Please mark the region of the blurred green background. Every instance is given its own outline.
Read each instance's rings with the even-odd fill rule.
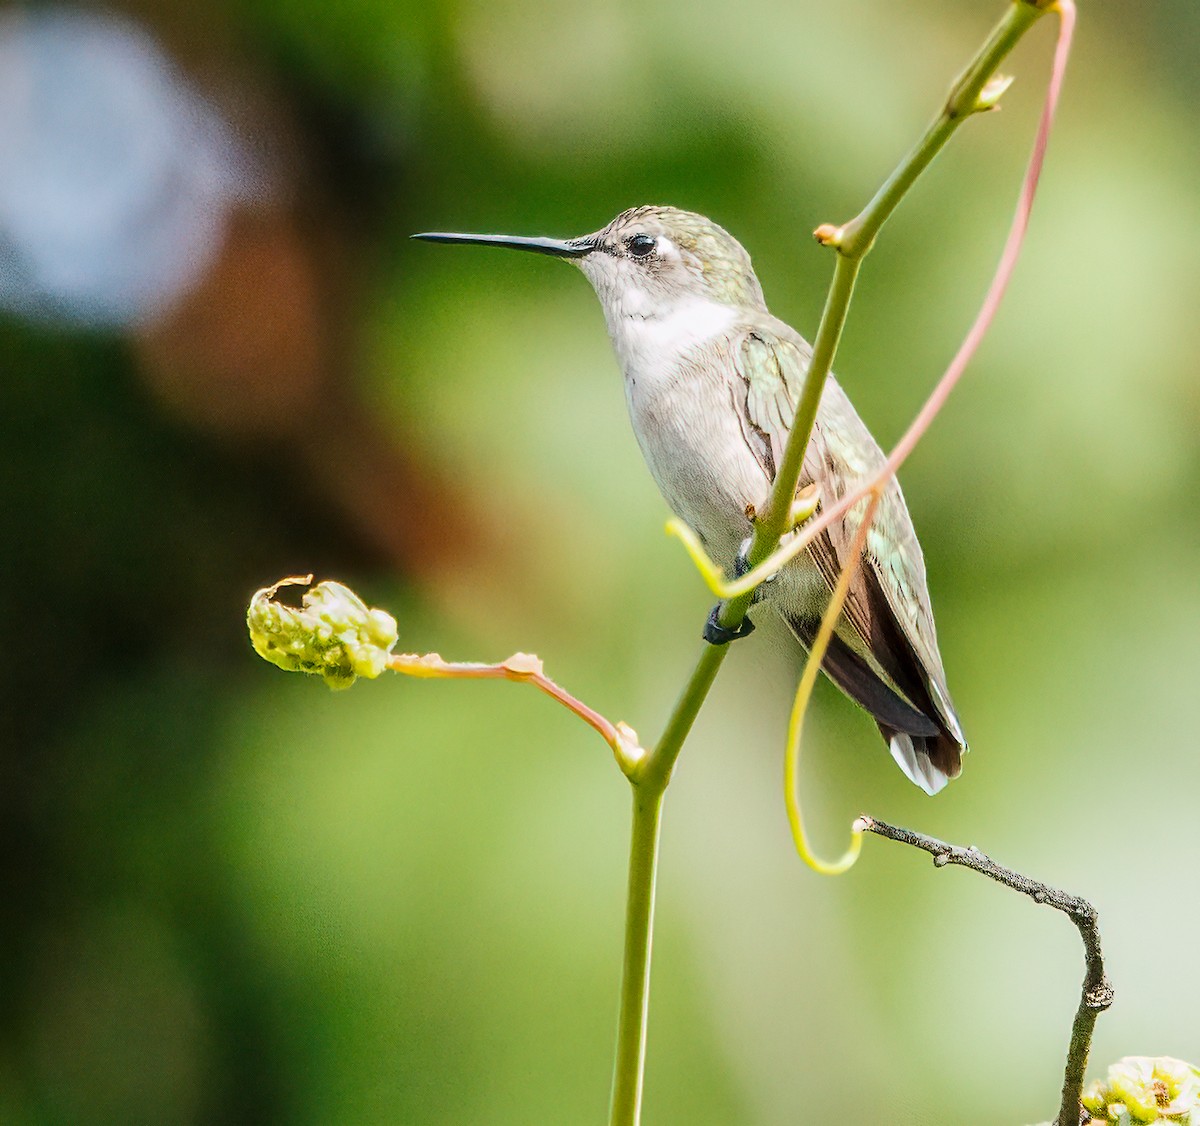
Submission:
[[[254,658],[241,619],[253,588],[308,569],[347,582],[400,619],[402,648],[488,661],[528,649],[585,701],[654,738],[696,654],[709,596],[662,524],[667,514],[639,458],[598,305],[582,277],[546,259],[409,243],[414,229],[581,235],[635,203],[665,202],[707,213],[744,241],[776,313],[812,335],[832,265],[809,231],[854,213],[916,136],[1003,7],[998,0],[488,3],[270,0],[181,6],[145,1],[111,9],[155,41],[177,82],[213,107],[260,176],[229,205],[185,286],[163,306],[99,326],[87,310],[0,314],[0,609],[6,646],[0,762],[0,1114],[2,1123],[600,1123],[605,1117],[619,973],[628,818],[626,786],[596,736],[534,692],[508,685],[381,681],[338,696]],[[822,850],[839,851],[859,810],[964,844],[1097,903],[1117,1002],[1099,1024],[1091,1073],[1125,1053],[1200,1056],[1198,695],[1200,419],[1198,9],[1193,0],[1083,2],[1077,47],[1026,253],[991,338],[902,478],[925,548],[949,681],[973,747],[961,779],[933,802],[900,776],[866,718],[828,689],[809,723],[803,801]],[[647,1123],[1023,1124],[1052,1116],[1083,962],[1068,921],[962,871],[935,872],[924,857],[875,840],[848,877],[822,881],[793,856],[780,792],[781,750],[795,663],[760,634],[733,653],[684,755],[669,797],[660,878],[645,1116]],[[970,123],[890,225],[866,268],[836,368],[883,445],[897,439],[963,335],[1004,238],[1049,64],[1049,19],[1017,50],[1003,112]],[[39,112],[8,66],[7,121]],[[23,166],[10,158],[0,173],[0,203],[14,197]]]

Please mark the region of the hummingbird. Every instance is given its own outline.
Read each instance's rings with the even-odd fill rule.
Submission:
[[[429,232],[412,237],[434,242],[491,245],[563,258],[579,266],[600,299],[614,351],[622,371],[629,414],[643,457],[667,504],[696,534],[712,559],[728,571],[744,572],[754,513],[766,505],[786,443],[812,350],[802,335],[770,313],[747,251],[727,231],[702,215],[670,207],[642,206],[626,210],[594,234],[572,239]],[[923,554],[899,485],[892,477],[880,499],[861,560],[821,668],[837,687],[872,716],[904,774],[927,793],[934,794],[959,773],[966,742],[948,691],[937,641]],[[879,471],[886,458],[832,373],[826,381],[798,488],[831,505]],[[758,589],[761,603],[779,615],[807,650],[811,645],[863,518],[864,499]],[[725,631],[716,623],[717,606],[704,633],[717,645],[749,631]]]

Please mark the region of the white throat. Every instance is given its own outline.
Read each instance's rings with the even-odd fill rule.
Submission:
[[[738,316],[734,308],[701,295],[685,295],[670,303],[652,302],[642,292],[634,290],[623,294],[613,303],[605,302],[605,313],[611,340],[626,378],[654,380],[656,376],[666,377],[684,354],[702,346],[714,339],[728,334]]]

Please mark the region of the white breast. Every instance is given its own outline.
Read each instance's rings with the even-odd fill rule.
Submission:
[[[709,551],[726,567],[750,529],[745,513],[747,504],[761,505],[769,487],[763,469],[746,444],[733,396],[738,378],[727,353],[737,332],[738,315],[732,308],[698,297],[687,297],[655,313],[644,312],[626,301],[623,315],[611,316],[609,326],[614,346],[624,372],[627,400],[637,439],[651,473],[670,508],[703,538]]]

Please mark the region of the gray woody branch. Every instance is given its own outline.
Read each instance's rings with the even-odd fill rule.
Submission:
[[[935,866],[959,865],[974,870],[1007,887],[1066,914],[1076,926],[1083,941],[1086,967],[1080,1002],[1072,1026],[1059,1111],[1055,1126],[1078,1126],[1082,1118],[1082,1087],[1094,1028],[1099,1015],[1112,1004],[1114,993],[1104,971],[1097,912],[1088,901],[1048,886],[996,863],[975,847],[956,846],[910,830],[893,826],[864,815],[856,821],[856,828],[926,851],[933,856]]]

